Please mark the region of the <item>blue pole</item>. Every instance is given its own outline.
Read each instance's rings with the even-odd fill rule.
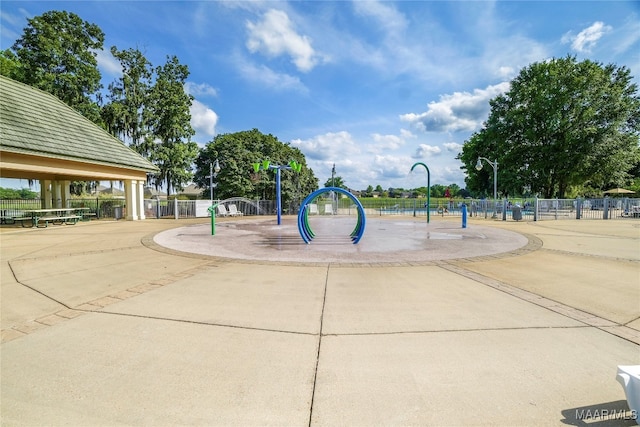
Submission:
[[[273,165],[269,164],[269,161],[262,161],[261,164],[259,163],[254,164],[254,170],[261,170],[259,169],[268,170],[275,169],[276,173],[276,198],[277,224],[281,226],[281,214],[282,210],[281,201],[281,169],[290,170],[292,169],[298,172],[301,170],[301,166],[294,162],[289,162],[294,164],[293,166],[287,165]]]
[[[467,208],[466,204],[463,203],[462,206],[462,228],[467,228]]]

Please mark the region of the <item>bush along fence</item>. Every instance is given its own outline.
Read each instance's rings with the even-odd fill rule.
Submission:
[[[430,214],[433,220],[439,217],[462,216],[462,206],[466,205],[468,217],[494,220],[514,220],[537,221],[571,219],[596,219],[605,220],[621,218],[640,218],[640,198],[607,198],[594,199],[538,199],[540,198],[501,200],[496,201],[485,199],[431,199]],[[212,204],[211,200],[145,199],[144,204],[145,217],[152,219],[166,218],[171,219],[209,217],[208,209]],[[427,210],[426,199],[418,198],[387,199],[359,198],[367,216],[403,215],[408,216],[426,216]],[[126,217],[125,199],[87,198],[75,198],[67,201],[67,208],[88,208],[99,219],[120,219]],[[213,200],[214,205],[220,203],[227,208],[233,204],[237,210],[237,215],[250,216],[271,216],[276,214],[276,202],[271,200],[253,200],[242,198],[234,198],[226,200]],[[326,198],[314,202],[323,207],[318,211],[318,215],[357,215],[357,208],[349,198]],[[4,217],[20,217],[24,211],[41,208],[42,204],[40,199],[0,199],[0,214]],[[283,215],[298,215],[300,201],[282,204]],[[52,206],[61,207],[61,201],[54,201]],[[325,209],[330,204],[333,209]]]

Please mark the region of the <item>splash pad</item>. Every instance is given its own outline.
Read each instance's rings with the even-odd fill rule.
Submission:
[[[216,235],[211,237],[208,223],[176,228],[158,234],[153,238],[156,244],[172,250],[212,257],[255,262],[276,262],[309,264],[320,263],[344,264],[349,265],[424,263],[436,261],[494,255],[514,251],[524,247],[529,243],[529,239],[521,234],[498,228],[476,225],[462,229],[459,220],[432,221],[427,225],[423,219],[407,217],[402,218],[376,217],[367,219],[367,233],[355,246],[349,235],[358,221],[356,215],[309,215],[309,221],[315,234],[312,245],[305,243],[300,236],[295,216],[284,217],[281,225],[277,226],[271,218],[260,217],[224,220],[219,222]]]

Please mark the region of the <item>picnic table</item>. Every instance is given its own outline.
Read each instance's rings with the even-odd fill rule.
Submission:
[[[25,211],[23,217],[13,219],[17,222],[19,221],[24,228],[25,226],[25,222],[30,222],[32,227],[41,227],[40,223],[45,225],[43,226],[47,228],[49,223],[71,224],[74,225],[83,217],[75,213],[79,208],[50,208],[51,209],[38,209]],[[87,208],[80,208],[81,209],[89,209]]]
[[[74,208],[76,212],[77,215],[81,217],[80,219],[83,221],[90,221],[91,218],[94,218],[98,216],[95,212],[91,212],[91,209],[87,207],[77,207],[79,208]]]

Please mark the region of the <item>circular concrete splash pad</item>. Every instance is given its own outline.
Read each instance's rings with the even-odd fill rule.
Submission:
[[[309,220],[316,237],[310,244],[306,244],[299,235],[295,218],[284,218],[279,227],[274,219],[242,219],[227,221],[217,221],[216,226],[216,235],[212,236],[210,223],[177,228],[162,232],[154,236],[154,243],[173,250],[216,257],[242,260],[295,263],[327,263],[348,264],[425,262],[492,255],[513,251],[527,245],[528,238],[520,234],[502,229],[476,225],[463,229],[460,223],[449,220],[433,221],[428,225],[424,219],[368,219],[364,236],[358,244],[353,244],[348,237],[356,221],[355,217],[316,217]]]

